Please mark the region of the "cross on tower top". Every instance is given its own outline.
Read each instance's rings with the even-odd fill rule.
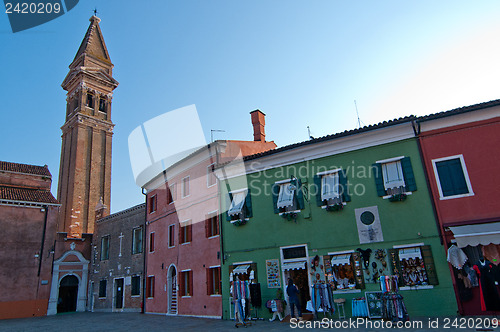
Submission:
[[[97,11],[96,7],[93,11],[94,12],[94,16],[97,16],[98,11]]]

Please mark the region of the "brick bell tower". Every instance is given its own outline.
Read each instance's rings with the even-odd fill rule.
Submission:
[[[100,19],[93,15],[90,19],[90,25],[74,59],[69,66],[69,72],[62,84],[62,88],[67,91],[67,101],[65,122],[62,128],[62,142],[58,190],[58,199],[61,204],[60,218],[58,232],[67,232],[67,237],[80,238],[85,233],[93,233],[97,206],[101,206],[100,213],[101,217],[108,216],[110,203],[112,138],[114,125],[111,120],[111,108],[113,91],[119,84],[112,76],[113,67],[99,25]],[[107,208],[102,210],[102,204]]]

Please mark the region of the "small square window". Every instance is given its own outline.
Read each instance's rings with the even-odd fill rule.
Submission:
[[[218,215],[216,214],[211,214],[213,215],[208,215],[206,221],[205,220],[206,233],[206,237],[209,238],[210,237],[219,235],[219,230]]]
[[[184,225],[186,226],[180,226],[179,242],[180,244],[187,243],[191,242],[192,238],[192,225],[188,224]]]

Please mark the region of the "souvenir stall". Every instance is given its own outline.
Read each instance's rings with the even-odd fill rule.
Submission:
[[[230,271],[230,291],[231,295],[230,302],[230,317],[235,319],[236,323],[236,327],[251,325],[251,308],[256,311],[254,306],[260,306],[261,301],[260,294],[260,284],[256,283],[255,274],[255,264],[251,263],[245,264],[233,265]]]
[[[500,311],[500,223],[491,223],[489,224],[483,224],[449,227],[453,234],[453,240],[448,232],[448,241],[447,259],[451,266],[454,279],[454,285],[460,312],[469,315],[498,315]]]

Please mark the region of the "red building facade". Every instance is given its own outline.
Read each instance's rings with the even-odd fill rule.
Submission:
[[[473,315],[498,315],[500,311],[500,290],[498,286],[500,271],[500,207],[497,196],[500,185],[500,177],[498,173],[500,166],[500,100],[489,102],[423,117],[418,120],[419,140],[439,225],[445,248],[448,252],[448,258],[460,314]],[[478,277],[476,283],[474,273]]]
[[[52,261],[54,257],[54,246],[59,208],[59,204],[50,192],[52,177],[47,167],[6,162],[0,161],[0,227],[3,235],[0,241],[0,286],[2,290],[0,297],[0,319],[39,316],[45,316],[47,312],[51,282]]]

